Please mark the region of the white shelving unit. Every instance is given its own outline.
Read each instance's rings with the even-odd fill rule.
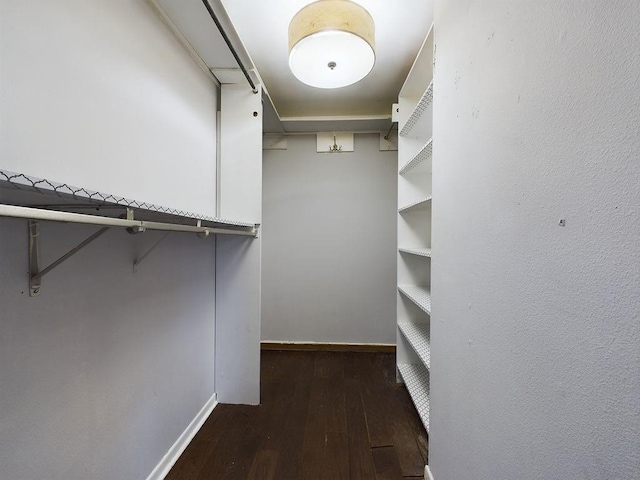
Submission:
[[[424,160],[430,159],[432,152],[432,139],[428,139],[430,140],[411,158],[411,160],[402,167],[399,172],[400,174],[404,174],[408,172],[412,169],[419,166]]]
[[[398,326],[400,330],[416,352],[428,370],[430,367],[430,329],[428,323],[420,324],[422,323],[405,322],[407,323],[399,323]]]
[[[409,285],[399,285],[398,290],[403,294],[422,310],[429,315],[431,311],[431,296],[428,287]]]
[[[427,121],[427,116],[425,113],[431,104],[433,99],[433,83],[431,82],[426,89],[415,106],[409,117],[400,130],[400,135],[405,136],[413,136],[415,130],[415,136],[420,136],[421,132],[424,131]]]
[[[424,425],[429,425],[430,406],[429,393],[429,370],[416,364],[398,364],[397,366],[401,376],[409,392],[413,402]]]
[[[399,95],[398,186],[398,246],[397,347],[398,380],[405,383],[425,427],[429,432],[430,394],[430,342],[431,284],[430,272],[431,260],[432,149],[433,49],[433,26],[425,40]]]
[[[400,247],[398,252],[425,257],[431,257],[431,249],[429,248],[406,248]]]
[[[431,201],[431,196],[425,197],[403,206],[399,208],[399,213],[404,213],[412,210],[416,210],[422,208],[426,208],[428,203]]]

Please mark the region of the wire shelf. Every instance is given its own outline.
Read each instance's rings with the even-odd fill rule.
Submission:
[[[429,396],[430,392],[429,385],[429,371],[423,365],[411,364],[398,364],[397,366],[400,373],[425,428],[429,433],[430,403]]]
[[[420,286],[415,286],[399,285],[398,290],[408,298],[427,314],[431,315],[431,299],[430,292],[428,287]]]
[[[427,159],[431,158],[432,154],[432,149],[433,139],[431,139],[416,153],[417,154],[399,170],[399,174],[403,174],[408,172],[412,169],[418,166]]]
[[[397,211],[400,213],[404,213],[413,210],[424,208],[431,202],[433,196],[428,196],[420,199],[410,204],[406,205],[402,207]]]
[[[7,184],[18,190],[32,191],[43,194],[53,194],[61,198],[72,198],[76,200],[89,200],[96,203],[96,205],[105,204],[134,208],[183,217],[221,224],[245,227],[255,227],[255,224],[208,216],[130,199],[118,196],[76,187],[47,180],[18,173],[0,170],[0,182]]]
[[[429,107],[433,99],[433,80],[423,94],[410,116],[400,131],[400,136],[409,136],[419,122],[427,108]]]
[[[398,323],[398,327],[422,361],[426,368],[430,370],[430,330],[429,323],[400,322],[402,323]]]
[[[431,258],[431,249],[429,248],[412,249],[408,248],[398,248],[399,252],[425,257]]]

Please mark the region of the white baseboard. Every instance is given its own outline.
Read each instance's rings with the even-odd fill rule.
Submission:
[[[429,465],[425,465],[424,480],[434,480],[434,478],[430,470],[430,469]]]
[[[147,480],[163,480],[199,430],[210,415],[218,403],[217,400],[217,394],[214,394],[206,403],[168,451],[147,478]]]

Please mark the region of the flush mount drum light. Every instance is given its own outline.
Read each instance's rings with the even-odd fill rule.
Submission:
[[[372,70],[375,60],[375,27],[371,15],[361,6],[348,0],[319,0],[304,7],[292,19],[289,26],[289,66],[294,75],[305,84],[320,88],[338,88],[353,84],[365,77]]]

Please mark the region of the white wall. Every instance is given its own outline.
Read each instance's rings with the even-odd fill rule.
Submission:
[[[261,294],[261,238],[226,235],[217,238],[216,257],[216,317],[215,386],[219,401],[223,403],[256,405],[260,403],[260,336]]]
[[[155,231],[135,237],[118,228],[110,231],[43,278],[41,296],[30,299],[28,292],[27,221],[0,219],[0,410],[0,478],[22,480],[145,479],[214,392],[214,240],[173,233],[141,265],[134,275],[131,263],[163,234]],[[41,223],[42,265],[46,265],[95,231],[95,227]]]
[[[44,278],[40,298],[28,297],[27,262],[27,222],[0,218],[0,479],[145,479],[214,393],[215,240],[174,233],[142,264],[137,274],[132,273],[132,260],[151,246],[162,233],[150,232],[135,238],[118,229],[110,231]],[[211,215],[215,213],[215,88],[144,0],[47,2],[0,0],[0,59],[2,63],[0,110],[0,167]],[[42,264],[47,264],[96,230],[90,227],[42,224]]]
[[[516,2],[486,1],[436,1],[436,53],[434,115],[433,235],[432,285],[433,311],[431,326],[432,349],[430,462],[435,480],[640,479],[640,170],[639,35],[640,8],[636,2],[566,1]]]
[[[338,154],[316,153],[316,135],[288,136],[288,150],[264,150],[263,155],[263,275],[262,340],[345,343],[395,343],[396,239],[397,152],[379,152],[379,134],[355,136],[355,152]]]
[[[48,2],[29,0],[0,0],[0,168],[202,215],[215,216],[216,182],[216,88],[160,19],[146,0],[95,1],[71,0]]]
[[[239,221],[256,224],[260,224],[262,219],[262,93],[254,94],[245,81],[241,84],[225,84],[221,86],[221,116],[219,176],[218,193],[219,206],[218,210],[219,218]]]

